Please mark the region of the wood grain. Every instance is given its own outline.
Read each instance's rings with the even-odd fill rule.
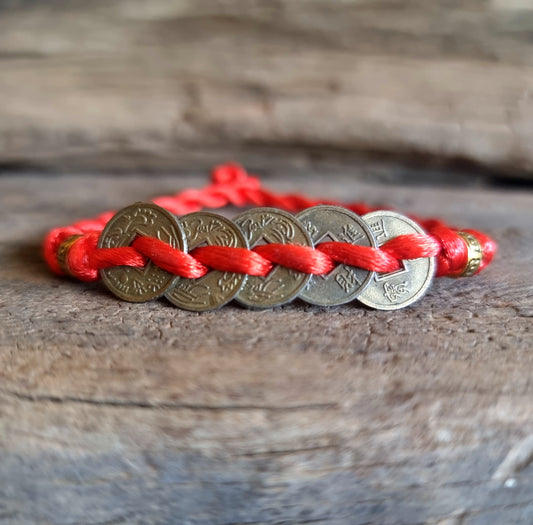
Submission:
[[[140,305],[115,300],[100,284],[83,284],[50,276],[40,257],[39,244],[46,229],[142,199],[204,183],[203,177],[153,176],[148,190],[145,176],[43,176],[22,173],[0,177],[0,509],[0,523],[95,524],[113,523],[276,524],[286,523],[491,525],[531,522],[533,516],[531,438],[533,434],[532,371],[533,290],[530,277],[533,254],[533,196],[525,193],[382,186],[360,183],[350,174],[295,175],[288,180],[283,171],[272,172],[268,185],[279,191],[298,190],[324,197],[385,202],[402,210],[441,217],[459,226],[477,227],[497,237],[501,254],[487,271],[474,279],[436,281],[427,296],[415,307],[397,312],[374,312],[355,305],[326,309],[297,303],[268,311],[249,311],[234,305],[203,315],[178,310],[162,300]]]
[[[460,161],[528,178],[533,164],[532,42],[529,34],[533,11],[527,2],[495,0],[400,1],[330,0],[278,2],[153,0],[14,2],[0,1],[0,101],[0,164],[7,166],[50,166],[65,169],[130,169],[138,167],[160,169],[194,165],[204,167],[229,156],[264,168],[280,158],[278,166],[304,166],[335,156],[413,158],[426,163],[453,163]]]

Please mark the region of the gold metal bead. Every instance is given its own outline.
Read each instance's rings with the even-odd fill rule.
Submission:
[[[66,261],[67,256],[70,249],[73,245],[82,235],[72,235],[63,241],[60,245],[57,251],[56,255],[57,261],[61,269],[65,275],[71,275],[69,268]]]
[[[478,239],[472,234],[465,232],[456,232],[464,241],[467,247],[467,262],[463,271],[456,277],[469,277],[474,275],[479,269],[483,258],[482,247]]]

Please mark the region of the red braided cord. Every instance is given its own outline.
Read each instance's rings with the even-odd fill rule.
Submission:
[[[98,239],[105,225],[115,213],[107,212],[93,218],[51,230],[44,240],[44,257],[54,273],[63,274],[57,259],[57,251],[63,242],[74,235],[81,235],[68,250],[65,262],[70,274],[83,281],[94,281],[99,278],[98,269],[116,266],[144,267],[148,260],[174,274],[190,278],[199,278],[211,269],[256,275],[266,275],[276,263],[305,273],[318,274],[329,273],[338,262],[379,272],[391,272],[400,268],[399,260],[435,256],[437,260],[437,276],[452,276],[460,274],[465,267],[468,257],[466,244],[453,228],[436,219],[412,218],[428,232],[424,235],[413,234],[400,236],[382,245],[379,249],[336,242],[324,242],[314,248],[290,245],[273,244],[258,246],[251,250],[218,246],[199,247],[187,254],[153,238],[139,236],[130,247],[97,249]],[[240,207],[247,205],[275,207],[294,212],[320,204],[342,205],[360,215],[379,209],[360,203],[343,204],[335,201],[308,198],[297,194],[279,195],[263,189],[258,179],[236,164],[224,164],[213,169],[211,184],[202,189],[189,189],[173,196],[165,196],[153,199],[154,203],[177,215],[181,215],[206,208],[218,208],[229,205]],[[497,249],[496,242],[481,232],[467,229],[463,230],[475,236],[482,246],[483,260],[479,271],[489,264]]]

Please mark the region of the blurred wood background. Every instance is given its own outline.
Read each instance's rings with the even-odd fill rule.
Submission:
[[[501,175],[529,179],[533,161],[533,3],[522,0],[351,0],[201,1],[187,0],[51,0],[46,2],[25,0],[0,0],[0,165],[6,168],[34,166],[57,168],[165,169],[208,165],[230,156],[257,167],[276,165],[304,167],[328,158],[406,158],[427,164],[476,166]]]

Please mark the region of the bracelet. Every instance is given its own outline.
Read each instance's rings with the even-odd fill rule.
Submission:
[[[483,233],[468,229],[460,231],[438,220],[404,216],[394,211],[373,208],[363,203],[342,204],[333,201],[314,199],[295,194],[281,195],[264,189],[258,178],[250,175],[238,164],[225,164],[213,168],[211,183],[202,189],[189,189],[175,195],[156,198],[149,203],[136,203],[117,212],[106,212],[94,218],[51,230],[44,239],[44,257],[53,272],[88,282],[101,279],[110,291],[123,300],[141,302],[164,296],[176,306],[193,311],[205,311],[218,308],[234,299],[249,308],[269,308],[286,303],[298,297],[311,304],[323,306],[341,305],[355,300],[374,309],[393,310],[410,305],[422,297],[429,287],[434,276],[469,277],[478,273],[490,263],[497,249],[496,242]],[[255,206],[230,219],[204,208],[217,209],[228,205],[236,207]]]

